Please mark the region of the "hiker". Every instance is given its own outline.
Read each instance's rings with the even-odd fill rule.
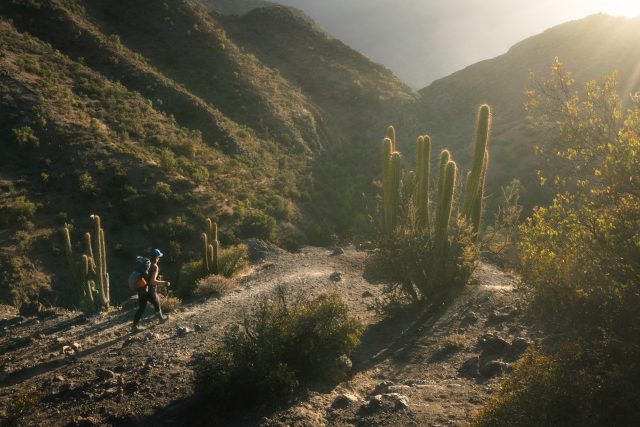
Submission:
[[[154,249],[151,254],[150,258],[151,262],[148,273],[144,278],[146,281],[146,286],[138,287],[138,295],[139,307],[135,315],[132,327],[133,332],[134,331],[142,330],[138,323],[147,305],[147,302],[151,303],[154,307],[156,315],[161,322],[167,321],[168,317],[162,314],[159,298],[156,290],[157,286],[170,286],[170,282],[166,281],[158,280],[159,274],[159,270],[158,263],[163,254],[159,249]]]

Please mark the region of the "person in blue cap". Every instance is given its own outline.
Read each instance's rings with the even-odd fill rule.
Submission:
[[[148,302],[153,305],[157,316],[161,323],[168,319],[168,316],[162,314],[159,298],[157,292],[156,293],[157,286],[170,286],[170,282],[161,280],[158,280],[159,276],[159,270],[158,263],[163,254],[159,249],[154,249],[150,256],[151,265],[145,279],[147,283],[146,286],[140,287],[138,290],[139,307],[135,315],[132,327],[133,331],[142,330],[138,323],[146,307]]]

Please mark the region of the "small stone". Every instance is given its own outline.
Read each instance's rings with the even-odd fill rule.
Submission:
[[[333,250],[332,255],[333,256],[337,256],[341,255],[345,253],[344,249],[340,247],[337,247]]]
[[[65,382],[65,380],[64,376],[60,375],[58,375],[54,377],[54,381],[59,382]]]
[[[79,351],[81,349],[81,345],[79,343],[75,342],[74,341],[71,345],[71,347],[72,347],[74,351]]]
[[[71,423],[68,425],[75,427],[90,427],[97,426],[98,422],[95,418],[91,417],[75,417]]]
[[[492,333],[486,333],[478,338],[478,346],[484,353],[493,354],[500,354],[509,351],[512,345],[502,338]]]
[[[65,345],[62,349],[62,354],[66,356],[72,356],[75,354],[75,350],[70,346],[69,345]]]
[[[369,298],[374,296],[371,292],[367,290],[368,291],[362,292],[364,293],[360,296],[363,298]]]
[[[330,274],[329,278],[331,281],[338,282],[342,280],[342,273],[337,271],[335,271]]]
[[[479,317],[475,312],[471,311],[469,311],[461,321],[462,325],[469,325],[477,323],[479,319]]]
[[[204,329],[202,325],[200,324],[195,324],[194,326],[194,330],[197,331],[202,331]]]
[[[332,403],[332,407],[337,409],[341,409],[349,407],[358,403],[362,400],[358,395],[349,393],[344,393],[337,396]]]
[[[390,387],[391,387],[395,384],[391,381],[387,380],[385,380],[375,386],[373,393],[375,395],[379,395],[388,392]]]
[[[194,331],[190,328],[185,326],[178,326],[177,331],[177,335],[180,336],[184,336]]]
[[[115,373],[112,371],[108,369],[104,368],[101,368],[96,370],[96,374],[98,378],[105,379],[115,378]]]
[[[370,410],[374,410],[378,409],[382,407],[382,395],[373,395],[375,396],[371,396],[366,406],[366,408]]]
[[[488,362],[483,365],[480,370],[481,376],[489,378],[496,376],[501,376],[511,371],[511,368],[509,364],[505,362],[497,360],[492,361]]]

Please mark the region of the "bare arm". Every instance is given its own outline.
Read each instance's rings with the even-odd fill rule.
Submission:
[[[149,283],[154,286],[169,286],[171,282],[166,281],[162,281],[157,279],[159,271],[157,267],[152,273],[150,277]]]

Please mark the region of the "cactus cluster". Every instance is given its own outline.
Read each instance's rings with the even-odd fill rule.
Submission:
[[[218,257],[219,251],[218,228],[216,223],[209,218],[206,219],[207,229],[202,233],[203,249],[203,267],[206,274],[218,274],[219,270]]]
[[[409,176],[415,177],[415,185],[404,187],[403,191],[411,187],[415,208],[415,229],[433,237],[436,247],[446,250],[449,225],[452,215],[458,169],[457,165],[452,159],[451,153],[445,149],[440,153],[437,187],[434,206],[430,202],[431,137],[425,135],[417,138],[416,147],[416,172]],[[482,105],[478,110],[475,150],[472,167],[467,176],[461,214],[477,233],[480,228],[484,194],[484,186],[489,159],[488,142],[491,125],[491,113],[488,105]],[[389,126],[382,148],[383,176],[383,223],[385,232],[390,235],[396,227],[399,212],[401,181],[400,154],[396,149],[396,134],[393,126]],[[432,209],[435,214],[435,219],[431,218]]]
[[[94,214],[90,217],[94,223],[95,243],[95,247],[92,243],[92,237],[90,232],[85,233],[84,238],[85,253],[81,256],[79,260],[75,260],[71,238],[71,234],[69,225],[65,225],[63,229],[66,258],[73,280],[90,303],[103,307],[108,307],[110,303],[109,274],[107,269],[105,235],[104,230],[101,226],[101,221],[99,216]]]

